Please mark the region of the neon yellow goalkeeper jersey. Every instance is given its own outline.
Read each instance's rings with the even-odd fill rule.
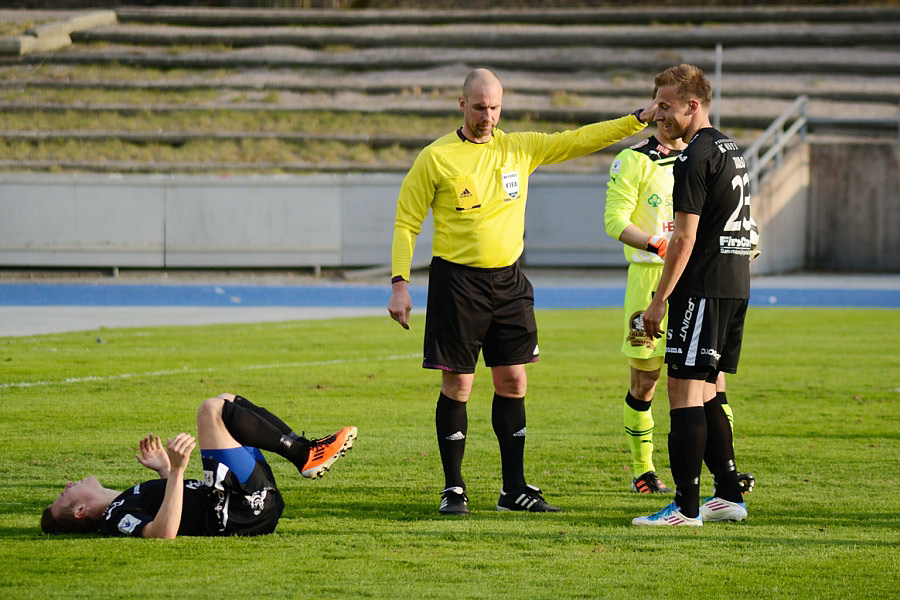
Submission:
[[[671,235],[674,227],[672,201],[672,191],[674,183],[673,165],[681,151],[670,149],[659,143],[655,137],[651,137],[620,152],[612,164],[607,190],[604,219],[607,234],[617,240],[628,224],[632,224],[648,234],[662,236],[668,239]],[[663,260],[656,254],[624,244],[625,259],[633,263],[648,263],[663,264]]]
[[[466,141],[459,131],[447,134],[423,149],[404,180],[399,194],[392,249],[392,274],[408,280],[415,241],[430,207],[434,218],[433,255],[454,263],[483,268],[504,267],[513,264],[523,252],[525,215],[529,176],[540,165],[560,162],[596,151],[642,130],[644,126],[632,114],[618,119],[588,125],[574,130],[552,134],[536,133],[505,133],[497,129],[489,142],[478,144]]]

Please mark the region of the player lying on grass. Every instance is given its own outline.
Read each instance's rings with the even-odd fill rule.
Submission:
[[[356,427],[346,427],[325,438],[309,440],[297,434],[278,417],[240,396],[224,394],[204,401],[197,412],[198,439],[181,432],[163,446],[158,436],[149,435],[139,442],[138,462],[159,474],[159,479],[142,482],[123,492],[103,487],[94,475],[70,484],[42,514],[41,529],[46,533],[84,533],[98,531],[103,535],[170,539],[180,535],[206,536],[259,535],[274,532],[284,507],[273,473],[259,449],[274,452],[291,461],[305,478],[318,478],[351,447],[357,434]],[[190,456],[199,440],[204,472],[204,481],[183,478]]]

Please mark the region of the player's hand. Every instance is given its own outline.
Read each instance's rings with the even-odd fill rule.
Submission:
[[[665,258],[667,250],[667,241],[665,237],[653,235],[649,238],[646,249],[648,251],[657,254],[661,258]]]
[[[159,437],[151,434],[140,440],[139,445],[140,453],[136,455],[138,462],[144,466],[158,473],[161,478],[167,478],[171,465],[167,452],[163,447]]]
[[[167,439],[166,451],[171,465],[171,470],[183,473],[187,467],[191,453],[196,446],[196,442],[194,437],[186,433],[179,433],[172,439]]]
[[[405,329],[409,330],[409,316],[411,311],[412,305],[411,297],[408,290],[408,283],[404,280],[398,280],[392,284],[392,294],[388,306],[388,310],[391,317],[396,321]]]
[[[643,322],[645,332],[650,339],[657,339],[661,337],[664,332],[661,331],[661,325],[666,313],[666,306],[665,302],[660,303],[654,300],[647,309],[643,312]]]

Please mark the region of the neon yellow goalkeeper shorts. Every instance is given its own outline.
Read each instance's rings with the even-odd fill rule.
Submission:
[[[629,266],[626,287],[624,314],[624,339],[622,347],[622,351],[627,357],[637,359],[645,359],[665,356],[665,337],[651,341],[644,332],[643,327],[642,313],[649,305],[659,282],[664,265],[637,263],[633,263]],[[661,325],[663,332],[667,328],[667,315]]]

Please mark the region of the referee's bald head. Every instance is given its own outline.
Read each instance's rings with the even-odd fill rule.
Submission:
[[[465,79],[463,86],[462,94],[464,98],[468,98],[473,91],[480,88],[493,86],[497,86],[502,94],[502,86],[497,75],[487,68],[477,68],[469,73]]]

